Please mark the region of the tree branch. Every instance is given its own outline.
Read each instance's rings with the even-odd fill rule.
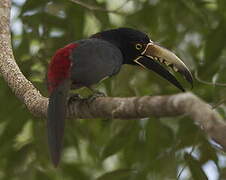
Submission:
[[[120,98],[116,98],[106,97],[98,98],[92,102],[87,103],[87,101],[82,100],[73,102],[72,104],[69,104],[69,109],[68,113],[69,117],[86,118],[95,118],[99,117],[104,118],[136,119],[154,116],[157,117],[170,117],[182,115],[187,115],[193,120],[213,139],[222,146],[226,152],[226,124],[223,120],[221,116],[206,103],[193,94],[189,92],[187,93],[182,93],[174,95],[166,96],[148,96],[140,97]]]
[[[118,10],[122,8],[120,7],[114,10],[111,10],[107,9],[92,5],[84,3],[83,1],[77,0],[70,0],[70,1],[79,5],[92,11],[100,11],[110,13],[121,14],[125,14],[121,12]],[[124,2],[122,6],[126,3],[128,2]]]
[[[25,78],[15,61],[12,50],[11,42],[10,29],[10,23],[9,21],[10,17],[11,1],[9,0],[1,0],[0,3],[0,71],[3,77],[17,97],[21,100],[22,100],[29,110],[31,112],[36,115],[45,115],[47,111],[47,98],[43,97],[39,92],[32,84],[32,83]]]
[[[105,98],[98,98],[91,102],[83,100],[78,100],[69,104],[68,111],[68,117],[83,118],[95,118],[99,117],[104,118],[111,118],[130,119],[148,117],[153,116],[160,117],[173,116],[186,115],[198,123],[203,130],[212,138],[221,145],[226,152],[226,124],[216,111],[212,110],[210,106],[191,93],[183,93],[169,96],[147,96],[141,97],[119,98],[103,97]],[[0,71],[3,77],[17,97],[25,104],[30,112],[39,117],[46,117],[48,102],[48,98],[42,96],[38,90],[33,86],[31,82],[27,80],[21,72],[14,59],[11,44],[11,40],[9,26],[10,9],[11,5],[10,0],[1,0],[0,3]]]
[[[195,74],[195,79],[199,82],[203,84],[213,86],[226,87],[226,83],[214,82],[212,82],[206,81],[200,78],[198,74],[198,71],[196,71]]]

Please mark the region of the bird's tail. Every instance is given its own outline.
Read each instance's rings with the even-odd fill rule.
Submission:
[[[70,83],[69,80],[64,80],[53,90],[49,98],[48,112],[47,125],[48,142],[51,159],[56,168],[59,163],[62,150],[65,122],[67,103],[67,95],[70,87]]]

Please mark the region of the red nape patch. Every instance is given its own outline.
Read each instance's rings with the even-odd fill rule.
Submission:
[[[78,46],[78,44],[70,44],[66,46],[65,47],[58,50],[57,50],[55,54],[52,58],[48,68],[48,90],[50,94],[53,90],[53,89],[57,87],[60,83],[61,82],[67,78],[69,78],[70,69],[71,65],[71,62],[69,58],[70,55],[72,50]]]

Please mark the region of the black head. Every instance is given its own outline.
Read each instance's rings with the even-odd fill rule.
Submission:
[[[124,60],[124,64],[137,64],[132,61],[141,55],[141,54],[144,50],[146,46],[150,41],[148,35],[140,31],[129,28],[119,28],[117,29],[109,30],[98,33],[93,35],[92,37],[99,38],[106,40],[112,43],[118,47],[121,51],[123,55]]]
[[[181,73],[186,79],[188,81],[192,84],[192,76],[190,72],[184,63],[175,54],[168,50],[156,44],[150,40],[148,36],[144,33],[130,28],[118,28],[97,33],[91,36],[91,38],[99,38],[107,41],[113,44],[119,48],[122,52],[124,61],[122,62],[125,64],[139,65],[152,70],[169,81],[177,87],[183,91],[184,90],[180,83],[176,79],[173,75],[162,66],[160,65],[161,63],[171,67],[175,71]]]

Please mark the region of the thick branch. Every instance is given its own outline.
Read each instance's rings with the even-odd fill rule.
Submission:
[[[154,116],[161,117],[169,116],[188,115],[201,126],[201,127],[207,134],[221,145],[226,151],[226,124],[222,119],[217,112],[212,110],[207,104],[191,93],[185,93],[169,96],[157,96],[149,97],[151,96],[124,98],[112,98],[108,97],[102,98],[98,98],[91,102],[80,100],[74,102],[69,105],[68,114],[69,117],[84,118],[95,118],[99,117],[106,118],[118,118],[122,119],[139,118]],[[37,89],[33,86],[31,82],[27,80],[21,72],[14,59],[11,44],[11,40],[9,28],[10,5],[11,6],[10,0],[1,0],[0,3],[0,71],[3,77],[17,97],[25,104],[30,112],[39,117],[46,117],[47,112],[48,100],[47,98],[42,96]]]
[[[47,104],[47,99],[41,95],[37,89],[33,86],[31,82],[27,80],[21,72],[19,68],[14,59],[11,44],[10,30],[9,25],[11,1],[9,0],[0,0],[0,71],[3,77],[15,94],[19,99],[23,101],[29,110],[33,113],[37,115],[42,115],[46,114]]]
[[[149,117],[153,116],[158,117],[166,117],[184,115],[188,116],[200,125],[201,128],[212,138],[217,142],[226,150],[226,124],[221,117],[216,111],[211,108],[211,106],[204,102],[192,93],[183,93],[169,96],[147,96],[141,97],[119,98],[111,98],[109,97],[99,98],[92,102],[88,103],[85,101],[77,101],[69,105],[69,113],[68,113],[70,117],[87,118],[95,118],[99,117],[106,118],[112,118],[129,119]]]

